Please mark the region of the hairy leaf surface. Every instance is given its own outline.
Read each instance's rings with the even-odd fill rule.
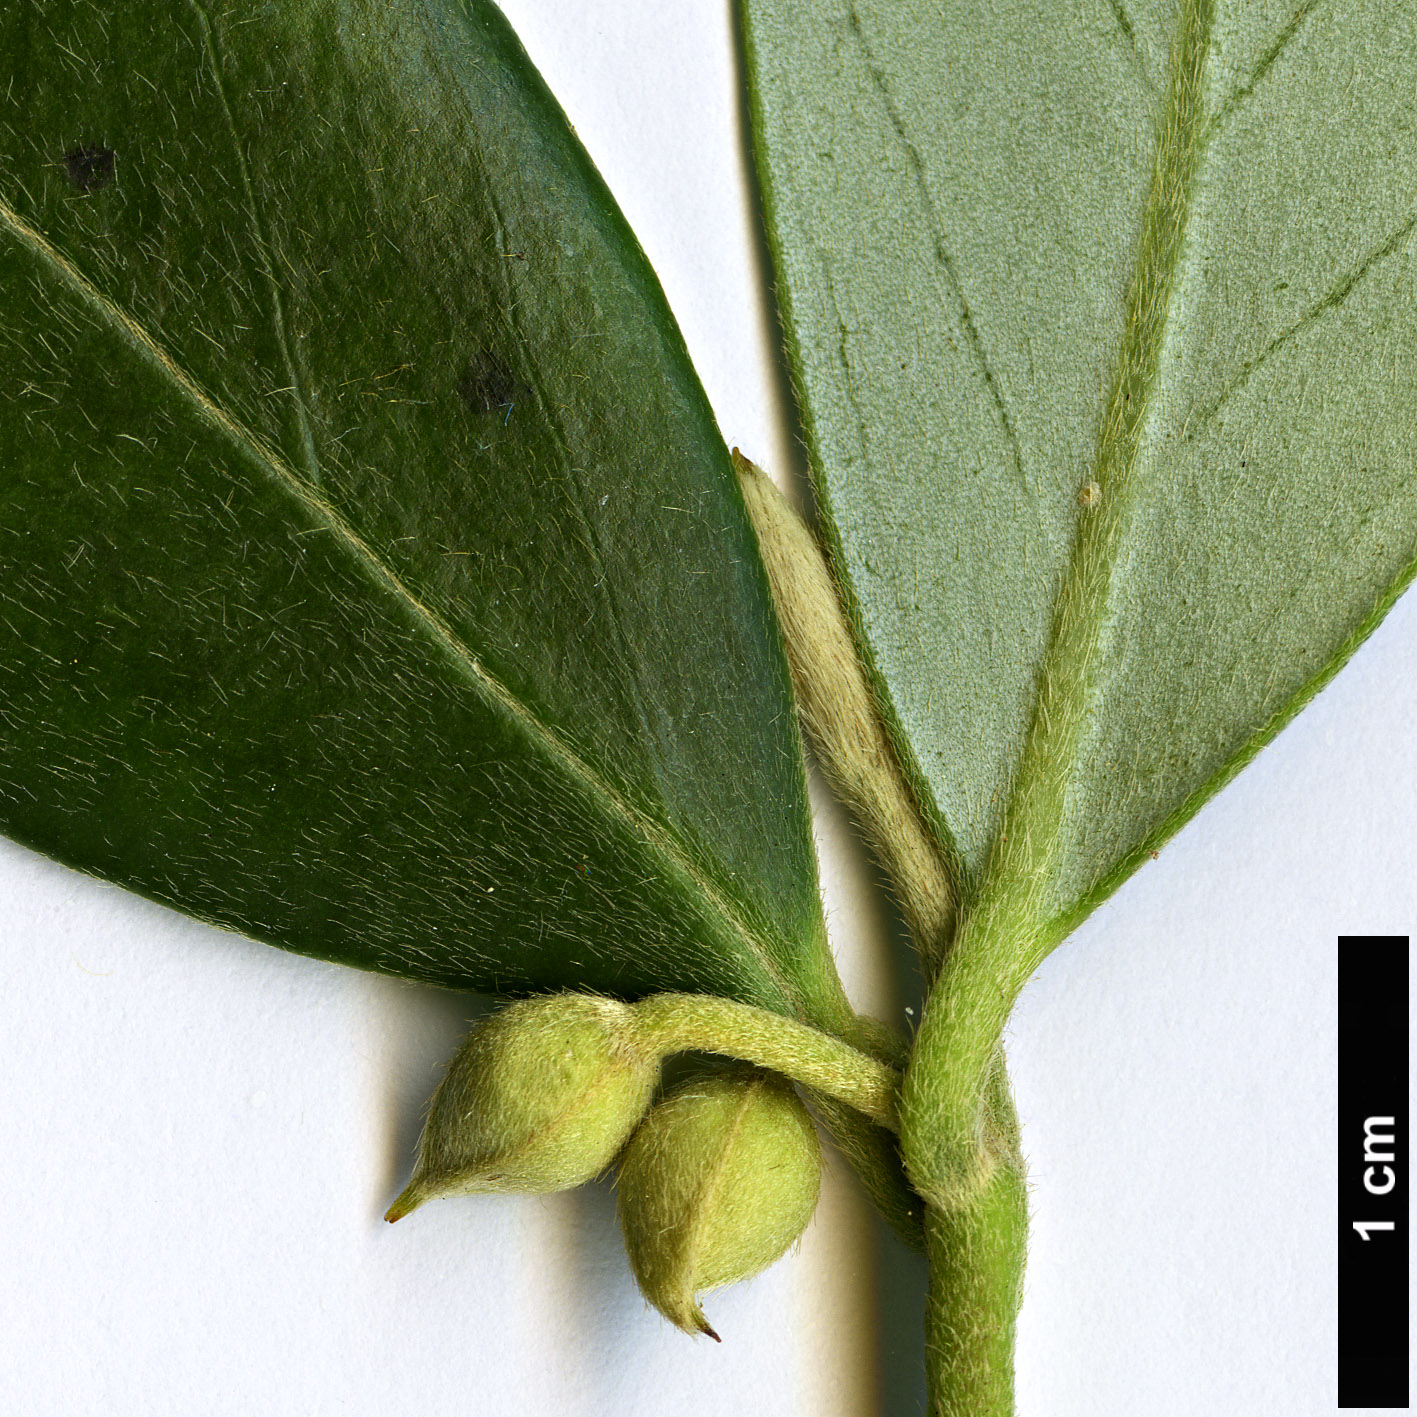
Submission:
[[[656,281],[585,154],[496,9],[478,0],[282,0],[282,4],[25,0],[0,15],[0,827],[38,849],[222,925],[310,954],[463,987],[704,988],[830,1020],[841,1006],[821,924],[798,739],[766,586],[726,452]]]
[[[992,6],[821,0],[808,15],[781,0],[743,0],[755,142],[792,363],[818,483],[862,640],[887,707],[968,882],[1005,869],[1030,883],[1034,917],[1062,932],[1170,834],[1327,680],[1412,578],[1417,547],[1417,92],[1412,83],[1417,11],[1389,4],[1215,0],[1011,0]]]

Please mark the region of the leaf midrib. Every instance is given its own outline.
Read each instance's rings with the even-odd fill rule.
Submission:
[[[1040,673],[1040,688],[1007,812],[981,885],[980,906],[1005,915],[1022,928],[1025,977],[1088,913],[1227,782],[1339,671],[1417,573],[1417,559],[1408,561],[1380,600],[1319,669],[1265,719],[1223,763],[1075,902],[1060,909],[1048,898],[1061,848],[1064,807],[1082,749],[1084,720],[1095,691],[1101,637],[1107,626],[1120,550],[1135,503],[1133,476],[1153,391],[1196,178],[1211,140],[1266,75],[1316,8],[1316,0],[1300,4],[1247,79],[1208,117],[1201,102],[1216,0],[1187,0],[1179,20],[1137,264],[1128,300],[1128,321],[1090,479],[1100,487],[1102,500],[1094,510],[1083,509],[1072,556],[1055,606],[1052,633]],[[1266,350],[1236,383],[1244,383],[1263,360],[1324,312],[1339,305],[1375,264],[1393,253],[1417,225],[1417,214],[1402,223]]]
[[[1056,600],[1049,642],[1040,667],[1035,705],[1006,811],[981,881],[976,939],[1015,957],[1002,965],[1021,984],[1045,954],[1040,935],[1061,847],[1066,802],[1080,752],[1124,537],[1136,502],[1134,479],[1142,433],[1149,414],[1206,131],[1203,97],[1206,62],[1216,0],[1183,0],[1171,53],[1150,184],[1127,304],[1127,316],[1093,464],[1079,493],[1078,531]]]
[[[136,318],[99,290],[47,238],[0,197],[0,224],[63,286],[171,384],[202,421],[333,536],[372,583],[396,600],[483,702],[513,722],[528,740],[582,787],[610,819],[618,819],[662,861],[667,875],[684,883],[706,903],[709,923],[724,922],[730,935],[749,952],[785,1002],[807,1017],[803,993],[773,958],[764,941],[714,881],[700,872],[665,828],[634,805],[482,664],[446,621],[416,595],[329,501],[254,432],[217,403]]]

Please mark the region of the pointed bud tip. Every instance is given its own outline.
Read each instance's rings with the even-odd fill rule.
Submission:
[[[665,1309],[660,1310],[678,1329],[692,1337],[707,1336],[717,1343],[721,1343],[722,1339],[708,1321],[700,1305],[696,1302],[691,1302],[687,1308]]]
[[[399,1196],[385,1213],[384,1218],[388,1223],[393,1223],[403,1218],[419,1207],[427,1197],[411,1184]]]

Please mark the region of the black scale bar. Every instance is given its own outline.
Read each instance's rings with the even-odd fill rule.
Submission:
[[[1406,1409],[1409,1405],[1408,1184],[1410,1161],[1408,1122],[1408,937],[1339,936],[1338,1233],[1338,1406],[1344,1408]]]

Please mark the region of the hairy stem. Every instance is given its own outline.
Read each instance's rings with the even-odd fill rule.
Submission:
[[[1019,991],[1041,959],[1030,920],[1024,911],[1008,908],[1016,903],[995,897],[967,915],[928,1000],[905,1081],[902,1099],[902,1148],[911,1184],[937,1208],[947,1209],[971,1203],[1000,1161],[990,1144],[989,1097],[1004,1028]]]
[[[930,1277],[926,1316],[926,1352],[929,1417],[1013,1417],[1013,1352],[1026,1252],[1027,1202],[1025,1174],[1017,1143],[1017,1122],[1002,1057],[998,1053],[989,1086],[986,1113],[997,1163],[969,1203],[944,1209],[931,1206],[926,1213],[925,1228]]]
[[[649,996],[634,1006],[638,1026],[647,1042],[663,1056],[682,1051],[704,1051],[736,1058],[775,1071],[802,1085],[852,1107],[881,1126],[894,1130],[897,1126],[900,1074],[879,1060],[834,1037],[770,1011],[716,996],[667,993]]]

